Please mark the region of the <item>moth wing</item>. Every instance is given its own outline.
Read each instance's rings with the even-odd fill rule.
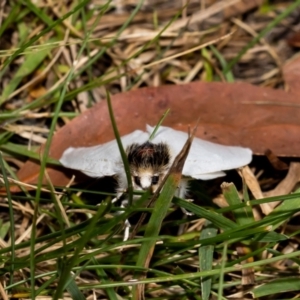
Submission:
[[[85,147],[75,148],[71,147],[65,150],[62,156],[59,161],[63,164],[62,165],[68,168],[78,170],[91,177],[98,177],[111,176],[119,173],[123,168],[123,164],[119,150],[116,140],[114,140],[100,145],[89,147]],[[138,130],[135,131],[120,138],[125,149],[133,143],[143,143],[147,141],[149,137],[148,133]]]
[[[216,178],[225,175],[223,171],[238,168],[249,164],[252,158],[252,152],[250,149],[236,146],[226,146],[202,140],[198,138],[194,138],[191,148],[183,169],[183,175],[204,180]],[[166,127],[161,126],[158,130],[152,142],[155,143],[164,142],[168,144],[170,148],[171,155],[174,159],[183,147],[188,137],[189,134]],[[147,130],[150,134],[153,129],[151,126],[147,126]]]

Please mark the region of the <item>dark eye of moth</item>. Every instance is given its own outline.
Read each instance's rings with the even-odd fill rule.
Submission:
[[[159,176],[153,176],[152,179],[152,183],[153,185],[157,184],[159,180]]]
[[[134,181],[136,185],[140,186],[140,178],[138,176],[134,176]]]

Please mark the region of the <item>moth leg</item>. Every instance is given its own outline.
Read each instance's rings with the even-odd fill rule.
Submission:
[[[178,186],[178,191],[177,193],[179,198],[183,199],[189,202],[191,202],[194,200],[192,199],[185,199],[186,194],[188,189],[188,183],[189,179],[187,178],[183,178],[180,183],[179,188]],[[187,216],[191,216],[194,215],[193,213],[189,212],[185,209],[181,207],[182,212]]]
[[[117,192],[117,196],[116,197],[112,199],[112,203],[114,203],[118,201],[121,197],[123,195],[124,191],[119,191],[121,192]]]
[[[127,241],[129,238],[130,233],[130,229],[131,225],[128,219],[126,219],[124,224],[125,226],[124,230],[123,241]],[[128,200],[124,199],[126,200],[123,200],[120,206],[122,208],[126,208],[127,204],[128,204]],[[124,212],[119,212],[122,213]]]
[[[125,227],[124,231],[123,240],[124,242],[128,240],[129,238],[130,233],[130,229],[131,225],[128,219],[126,219],[125,222]]]
[[[193,216],[194,214],[193,213],[186,210],[185,208],[181,207],[182,212],[187,216]],[[183,199],[188,202],[192,202],[195,200],[191,199]]]

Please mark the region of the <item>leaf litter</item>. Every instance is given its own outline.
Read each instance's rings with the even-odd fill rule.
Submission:
[[[121,136],[136,129],[143,129],[146,123],[154,125],[165,110],[170,107],[170,113],[163,125],[184,131],[195,125],[196,119],[201,118],[196,137],[223,144],[249,147],[258,155],[250,166],[241,170],[240,174],[249,188],[251,199],[263,199],[273,196],[286,195],[296,190],[299,179],[299,79],[299,58],[293,57],[296,52],[288,37],[297,30],[298,7],[244,54],[230,71],[230,77],[223,73],[226,66],[245,46],[291,3],[274,2],[274,7],[260,1],[236,1],[191,1],[183,8],[180,16],[166,28],[165,24],[181,9],[182,1],[144,1],[139,12],[114,43],[110,44],[136,5],[134,1],[116,3],[105,12],[100,21],[94,25],[103,3],[91,2],[85,30],[93,29],[86,53],[76,60],[75,77],[71,82],[50,149],[50,157],[58,160],[65,149],[69,147],[89,146],[104,143],[114,138],[105,101],[105,87],[111,92],[114,111]],[[49,122],[53,116],[53,104],[59,95],[55,88],[64,81],[75,59],[81,42],[78,38],[84,36],[82,18],[75,26],[68,19],[63,22],[64,41],[41,51],[48,53],[43,62],[32,66],[28,73],[22,72],[22,80],[13,77],[29,63],[26,59],[32,49],[28,48],[11,64],[3,78],[2,96],[3,122],[0,147],[12,172],[17,170],[17,177],[10,182],[20,181],[24,184],[36,185],[40,167],[37,160],[27,160],[21,150],[16,156],[13,144],[36,148],[42,144],[47,137]],[[17,258],[28,255],[29,249],[25,244],[30,234],[32,205],[12,195],[17,221],[24,229],[16,231],[16,242],[22,246],[15,251]],[[52,207],[42,201],[37,236],[42,237],[57,226],[50,214],[43,214],[43,210],[54,211]],[[68,186],[72,174],[58,166],[48,165],[47,172],[53,185]],[[278,198],[277,202],[261,203],[251,207],[256,221],[263,221],[266,215],[272,215],[275,205],[279,208],[282,199]],[[4,29],[1,37],[2,61],[20,45],[17,31],[13,40]],[[172,293],[189,290],[153,282],[146,289],[149,297]],[[248,271],[247,248],[236,244],[230,249],[238,252],[228,255],[228,260],[240,257],[243,267]],[[77,214],[73,213],[71,200],[68,204],[67,214],[76,224],[87,219],[92,210],[88,207]],[[298,238],[296,234],[290,242],[279,242],[273,246],[273,253],[289,253],[293,243],[296,252]],[[47,247],[39,253],[49,253],[54,250],[64,249],[59,239],[51,247],[49,238],[46,243],[38,239],[36,249]],[[290,167],[288,171],[274,168],[272,164],[261,156],[270,150],[274,157]],[[185,260],[184,255],[176,263],[178,273],[187,267],[198,266],[197,259],[191,256]],[[237,295],[241,298],[246,296],[243,286],[235,284],[236,288],[223,287],[224,296]],[[56,260],[50,256],[36,263],[40,271],[47,272]],[[283,259],[286,264],[273,264],[274,274],[280,276],[280,270],[291,272],[289,266],[297,262]],[[186,235],[192,227],[198,231],[204,226],[203,219],[196,218],[186,223]],[[294,224],[295,218],[279,230],[291,236],[300,229]],[[71,9],[62,3],[47,12],[56,17]],[[217,52],[208,48],[189,51],[211,40],[217,41],[214,46]],[[108,293],[114,289],[96,288],[97,278],[93,274],[94,292],[100,297],[104,290]],[[205,183],[214,194],[218,194],[220,181]],[[261,282],[271,274],[256,270],[256,281]],[[4,233],[1,237],[3,254],[9,245],[8,235]],[[85,286],[86,278],[82,274],[75,279],[78,285]],[[232,179],[240,187],[239,180],[231,173],[224,180]],[[7,16],[10,12],[8,7],[1,7],[1,15]],[[265,251],[260,257],[270,258],[273,254]],[[107,47],[104,57],[99,55],[101,47]],[[26,85],[36,77],[39,85]],[[153,262],[159,266],[159,257],[154,253]],[[195,203],[201,203],[203,197],[195,196]],[[213,294],[217,289],[215,280],[211,286]],[[7,293],[1,288],[1,296],[7,300]],[[227,78],[234,78],[235,84],[226,83]],[[232,278],[240,278],[241,273],[235,271]],[[36,8],[47,11],[41,4],[37,2]],[[37,18],[42,28],[47,25],[41,19]],[[103,250],[97,257],[101,261],[101,256],[108,253]],[[222,40],[217,39],[231,32],[230,36]],[[45,41],[32,45],[38,49]],[[7,213],[1,213],[2,219],[7,221]],[[221,206],[229,206],[223,197]],[[176,257],[175,251],[164,254]],[[8,207],[4,197],[1,206]],[[218,245],[212,251],[220,254]],[[83,205],[78,198],[73,204]],[[63,224],[66,216],[59,213]],[[89,295],[90,289],[84,287],[84,292]],[[146,45],[141,54],[135,54]],[[210,79],[219,82],[202,82]],[[267,296],[266,288],[261,294]],[[70,120],[69,115],[78,117]],[[193,240],[187,240],[185,246]],[[48,292],[51,296],[51,284]]]

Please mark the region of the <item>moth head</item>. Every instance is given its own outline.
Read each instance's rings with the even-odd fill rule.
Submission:
[[[133,144],[127,149],[128,161],[129,162],[132,179],[134,190],[144,190],[151,189],[153,193],[162,181],[168,170],[170,162],[170,152],[168,146],[164,143],[154,144],[148,141],[148,142],[141,144]]]

